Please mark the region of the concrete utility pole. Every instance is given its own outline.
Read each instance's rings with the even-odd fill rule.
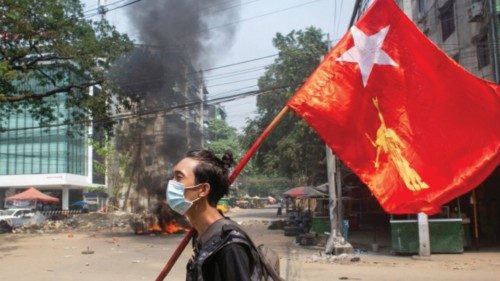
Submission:
[[[101,20],[104,20],[107,10],[106,6],[107,4],[107,0],[98,0],[98,12],[101,16]]]
[[[418,219],[419,241],[419,256],[424,257],[429,257],[430,255],[430,238],[429,229],[428,218],[427,214],[420,212],[422,213],[418,213]]]
[[[326,254],[332,254],[339,255],[343,253],[352,253],[354,248],[343,238],[341,230],[341,196],[340,175],[340,171],[330,148],[326,145],[327,172],[328,178],[329,202],[330,230],[330,235],[327,242],[325,250]]]

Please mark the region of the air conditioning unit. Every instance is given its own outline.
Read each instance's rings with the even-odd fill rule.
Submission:
[[[471,4],[467,11],[469,22],[474,22],[481,21],[483,17],[483,3],[481,2],[475,2]]]

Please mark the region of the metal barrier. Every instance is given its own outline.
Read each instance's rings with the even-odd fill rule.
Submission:
[[[68,215],[73,215],[82,213],[82,210],[51,210],[49,211],[41,211],[40,213],[46,217],[56,216],[63,215],[67,216]]]

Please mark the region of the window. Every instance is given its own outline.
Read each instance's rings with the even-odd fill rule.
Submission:
[[[460,63],[460,53],[456,53],[456,54],[452,56],[452,58],[455,62]]]
[[[425,11],[425,0],[418,0],[417,2],[418,10],[420,13],[424,13]]]
[[[439,16],[441,22],[442,34],[442,40],[444,41],[455,31],[454,10],[454,0],[448,0],[439,10],[440,15]]]
[[[153,163],[153,158],[150,156],[146,156],[148,157],[145,157],[144,161],[146,166],[151,166]]]
[[[479,42],[476,48],[477,59],[478,63],[478,69],[481,69],[486,66],[490,63],[490,57],[489,48],[487,40],[487,39],[486,35],[485,38]]]

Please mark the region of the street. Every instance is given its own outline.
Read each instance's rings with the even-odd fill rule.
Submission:
[[[98,233],[82,232],[50,234],[8,234],[0,236],[0,272],[3,280],[154,280],[183,235],[148,235],[138,236],[129,231],[103,231]],[[497,280],[500,275],[500,251],[469,252],[459,255],[432,255],[429,260],[420,260],[407,256],[394,256],[386,253],[378,254],[367,252],[356,253],[360,261],[351,261],[351,257],[340,258],[334,261],[319,255],[321,249],[316,247],[303,247],[296,245],[294,237],[284,237],[282,230],[268,230],[264,222],[275,218],[275,208],[241,209],[227,213],[235,220],[242,223],[257,244],[264,243],[279,253],[280,257],[281,275],[287,280],[435,280]],[[185,265],[191,254],[188,246],[166,280],[185,280]]]

